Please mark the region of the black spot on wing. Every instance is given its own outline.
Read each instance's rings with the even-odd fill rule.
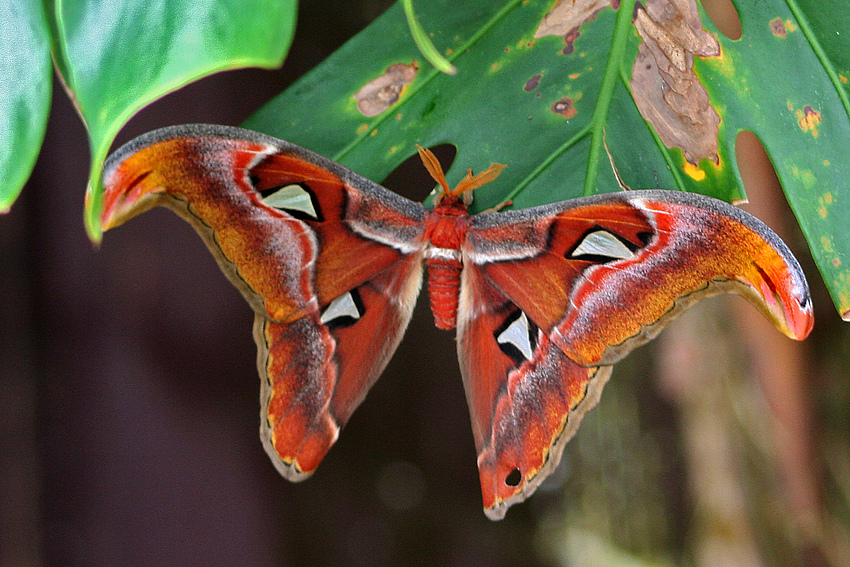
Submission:
[[[522,474],[519,468],[514,468],[508,475],[505,479],[505,484],[512,487],[516,487],[521,483],[522,479]]]

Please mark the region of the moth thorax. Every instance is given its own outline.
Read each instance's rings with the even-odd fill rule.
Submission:
[[[432,312],[434,316],[436,326],[441,329],[448,330],[455,327],[457,314],[460,279],[462,264],[459,253],[455,250],[432,248],[429,252],[426,262],[428,269],[428,288]]]

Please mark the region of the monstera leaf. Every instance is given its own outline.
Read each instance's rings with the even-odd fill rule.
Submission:
[[[246,126],[301,144],[379,181],[415,151],[414,142],[429,146],[448,142],[458,149],[448,180],[455,183],[469,168],[479,171],[492,162],[509,164],[497,183],[476,195],[477,211],[511,199],[518,208],[602,192],[656,187],[702,193],[730,201],[745,199],[734,148],[737,135],[743,130],[754,132],[765,146],[840,313],[850,314],[850,236],[843,228],[840,212],[850,210],[850,193],[841,185],[850,175],[846,149],[850,143],[847,92],[849,42],[846,35],[834,32],[850,17],[840,2],[736,2],[744,34],[736,41],[721,35],[694,0],[607,1],[603,0],[474,0],[461,4],[447,0],[416,4],[419,21],[437,47],[459,71],[454,75],[441,74],[425,62],[413,43],[401,6],[395,6],[318,67],[248,120]]]
[[[155,99],[191,81],[220,70],[252,66],[267,67],[279,66],[288,50],[294,30],[296,0],[172,0],[168,2],[149,2],[141,0],[57,0],[45,3],[47,15],[39,0],[15,0],[0,9],[0,86],[0,116],[5,121],[0,146],[0,212],[9,208],[29,175],[39,150],[50,106],[50,43],[53,57],[62,80],[86,124],[90,137],[92,179],[99,178],[102,162],[117,132],[136,111]],[[86,225],[93,240],[100,238],[100,226],[96,220],[101,206],[99,184],[90,182],[86,205]]]

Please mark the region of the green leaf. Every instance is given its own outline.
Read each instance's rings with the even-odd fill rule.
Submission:
[[[319,66],[245,122],[247,127],[287,139],[341,162],[378,182],[414,152],[414,143],[429,146],[449,142],[458,148],[448,179],[456,183],[469,167],[478,172],[492,162],[509,164],[497,182],[477,192],[474,210],[487,209],[511,197],[518,208],[620,189],[618,180],[632,189],[658,187],[703,193],[729,201],[745,198],[735,158],[735,139],[741,130],[752,130],[766,146],[840,313],[850,313],[850,233],[839,226],[841,213],[850,210],[850,192],[842,187],[850,172],[846,151],[850,144],[847,98],[848,35],[830,27],[850,18],[842,2],[740,2],[743,37],[735,42],[721,35],[694,3],[697,35],[720,49],[694,58],[693,71],[685,84],[704,91],[720,120],[710,136],[698,136],[675,120],[704,127],[711,118],[690,119],[684,109],[702,106],[691,92],[669,102],[664,119],[646,122],[635,101],[636,96],[671,96],[669,77],[633,83],[636,56],[652,44],[640,35],[632,16],[663,5],[664,0],[647,0],[635,10],[635,0],[623,0],[617,10],[603,0],[567,0],[555,6],[579,14],[574,22],[556,16],[551,36],[537,31],[554,4],[549,0],[471,0],[460,5],[450,0],[433,0],[416,8],[420,22],[440,51],[459,69],[455,77],[441,74],[424,62],[410,38],[402,8],[396,5]],[[686,142],[675,143],[655,127],[670,118],[675,135],[697,136]],[[770,23],[778,18],[789,32],[782,38],[774,34]],[[675,23],[663,22],[655,25],[675,40]],[[365,86],[373,86],[372,102],[357,104]],[[649,52],[640,65],[660,64]],[[716,142],[716,148],[696,151],[705,142]],[[382,112],[380,103],[391,101],[398,99]]]
[[[733,147],[735,135],[741,130],[750,130],[758,136],[770,156],[788,200],[796,216],[839,313],[846,319],[850,313],[850,234],[847,230],[846,212],[850,210],[850,195],[846,183],[850,173],[847,149],[850,145],[850,107],[847,88],[848,67],[850,10],[845,2],[828,1],[789,3],[742,2],[738,7],[744,33],[739,41],[731,41],[721,36],[722,58],[699,61],[698,70],[712,97],[724,105],[723,118],[727,125],[722,134],[724,144]]]
[[[684,173],[682,152],[666,150],[641,117],[629,93],[628,78],[639,39],[630,20],[635,1],[623,2],[619,11],[600,1],[585,13],[579,36],[567,47],[559,35],[534,36],[553,2],[541,0],[496,2],[481,0],[464,3],[462,10],[447,0],[425,3],[417,10],[422,24],[448,59],[459,68],[456,76],[443,76],[424,62],[409,37],[401,7],[396,5],[317,68],[249,119],[245,126],[283,137],[338,160],[369,177],[380,180],[413,152],[415,142],[426,146],[449,142],[459,149],[448,179],[455,182],[470,168],[480,170],[493,161],[509,164],[497,183],[476,194],[476,210],[487,209],[511,197],[519,208],[598,192],[620,190],[606,148],[631,188],[664,187],[697,191],[729,200],[741,196],[727,167],[703,166],[708,170],[699,182]],[[359,111],[354,93],[398,63],[420,68],[393,108],[370,118]],[[580,8],[594,2],[568,2]]]
[[[157,98],[194,80],[218,71],[252,66],[278,67],[288,50],[294,31],[296,0],[55,0],[55,58],[64,82],[88,128],[91,148],[91,172],[86,201],[86,226],[91,238],[96,241],[100,238],[99,212],[101,207],[101,190],[98,179],[102,164],[115,135],[134,113]]]
[[[49,38],[41,0],[15,0],[0,4],[0,181],[0,213],[7,212],[18,195],[32,170],[41,146],[49,113],[51,90],[51,65],[49,51]]]

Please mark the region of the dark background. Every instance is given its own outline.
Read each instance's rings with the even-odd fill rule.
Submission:
[[[644,348],[617,369],[599,408],[588,417],[558,472],[529,502],[512,508],[503,522],[487,521],[481,509],[475,451],[451,333],[436,331],[424,300],[396,356],[312,479],[292,485],[277,474],[259,442],[259,388],[249,307],[226,280],[192,228],[165,210],[154,210],[105,235],[97,250],[83,231],[82,204],[89,160],[84,128],[58,83],[46,139],[35,173],[9,215],[0,218],[0,556],[3,566],[226,565],[590,565],[575,558],[577,536],[602,566],[626,561],[619,553],[711,565],[698,544],[706,538],[703,499],[717,496],[694,491],[694,446],[689,445],[688,391]],[[769,431],[778,420],[799,434],[777,439],[800,450],[752,449],[759,441],[745,440],[731,452],[739,474],[772,486],[736,496],[745,516],[731,522],[737,503],[720,514],[755,559],[735,564],[838,564],[823,541],[831,521],[821,509],[824,471],[808,439],[827,427],[842,431],[847,395],[841,359],[823,359],[812,348],[792,353],[792,384],[762,379],[763,393],[757,379],[740,377],[752,404]],[[141,112],[120,135],[117,145],[155,127],[192,121],[237,125],[378,15],[390,1],[302,1],[295,41],[282,71],[245,70],[216,75],[171,95]],[[821,325],[834,340],[822,349],[840,349],[848,342],[809,263]],[[719,329],[773,337],[774,331],[738,322],[739,304],[718,303],[719,314],[697,316],[721,321]],[[397,174],[386,185],[411,198],[422,199],[434,183]],[[707,380],[720,379],[715,360],[702,359]],[[795,523],[800,514],[814,514],[812,534]],[[758,518],[779,512],[787,517],[775,526]],[[774,563],[764,546],[779,546],[783,560]],[[839,417],[810,417],[809,404]],[[791,398],[791,413],[773,403]],[[812,359],[819,359],[818,381],[813,378]],[[687,344],[705,347],[705,335]],[[846,436],[838,436],[838,449],[846,449]],[[700,382],[693,391],[711,390]]]

